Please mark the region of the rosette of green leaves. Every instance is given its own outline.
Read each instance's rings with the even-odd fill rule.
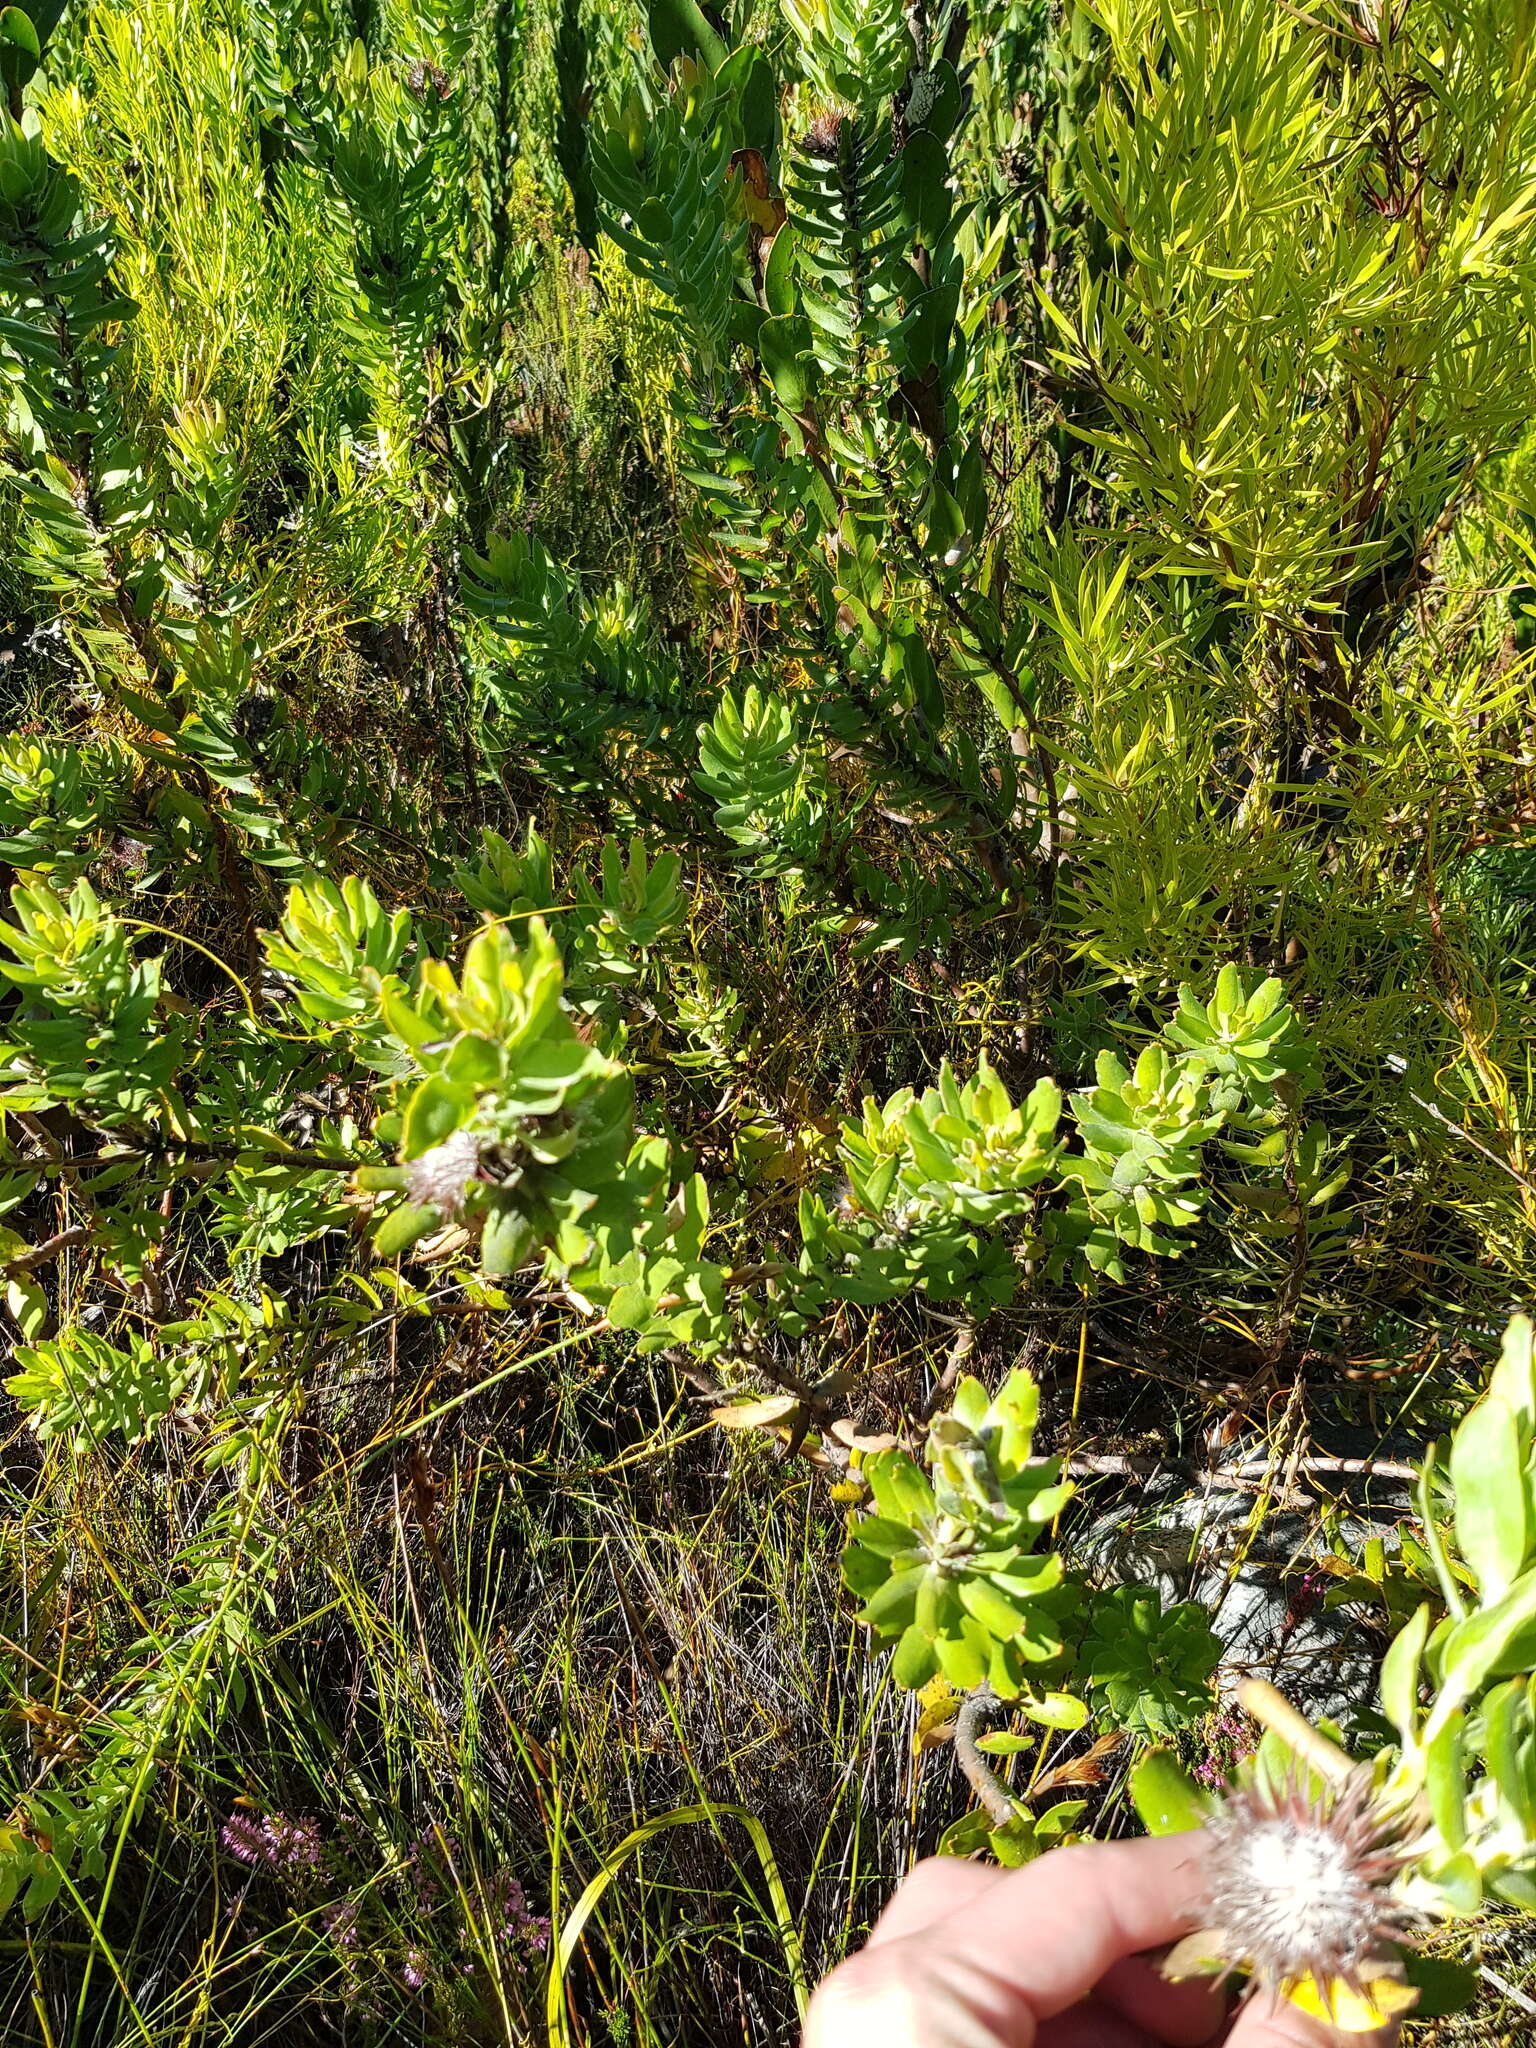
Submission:
[[[0,858],[13,866],[37,872],[78,873],[95,851],[88,837],[111,813],[115,796],[115,764],[104,749],[92,748],[88,755],[70,743],[14,737],[0,742]]]
[[[1211,1002],[1203,1005],[1190,985],[1180,986],[1178,1006],[1163,1035],[1184,1051],[1183,1067],[1211,1076],[1213,1101],[1225,1112],[1243,1103],[1262,1103],[1282,1088],[1294,1089],[1312,1079],[1315,1055],[1277,977],[1268,977],[1249,990],[1239,967],[1230,963],[1220,970]]]
[[[1418,1507],[1445,1608],[1439,1620],[1426,1602],[1400,1632],[1382,1663],[1382,1710],[1400,1736],[1401,1750],[1387,1777],[1384,1797],[1429,1815],[1410,1893],[1415,1902],[1440,1913],[1475,1913],[1487,1896],[1536,1913],[1536,1484],[1536,1350],[1530,1318],[1519,1315],[1510,1322],[1486,1395],[1461,1422],[1451,1441],[1447,1469],[1454,1524],[1448,1529],[1433,1447],[1422,1472]]]
[[[1019,1367],[993,1400],[975,1378],[962,1379],[951,1408],[931,1425],[927,1450],[931,1477],[904,1451],[895,1448],[873,1456],[865,1466],[875,1509],[855,1524],[842,1557],[845,1581],[864,1603],[859,1616],[882,1641],[895,1644],[893,1674],[902,1686],[919,1687],[938,1672],[963,1690],[989,1683],[1000,1698],[1030,1698],[1037,1678],[1062,1652],[1061,1636],[1039,1597],[1061,1583],[1062,1563],[1054,1553],[1035,1554],[1035,1544],[1071,1494],[1056,1460],[1029,1461],[1038,1408],[1038,1388],[1030,1373]]]
[[[802,1246],[796,1274],[781,1282],[775,1317],[787,1334],[799,1334],[830,1300],[844,1300],[867,1306],[890,1301],[918,1288],[936,1300],[963,1299],[975,1305],[1001,1306],[1013,1296],[1018,1274],[1009,1247],[997,1238],[981,1238],[959,1217],[895,1205],[880,1219],[828,1208],[820,1196],[803,1191],[798,1209]]]
[[[1080,1251],[1091,1267],[1122,1280],[1121,1245],[1175,1257],[1182,1248],[1174,1233],[1190,1231],[1198,1221],[1205,1201],[1199,1182],[1203,1145],[1224,1123],[1201,1074],[1187,1070],[1158,1042],[1146,1046],[1130,1071],[1112,1050],[1098,1054],[1094,1089],[1070,1098],[1085,1150],[1064,1164],[1063,1177],[1081,1191],[1071,1210],[1058,1224],[1058,1239],[1067,1249]]]
[[[798,59],[805,78],[824,100],[877,111],[894,97],[916,61],[916,49],[901,0],[782,0],[783,12],[795,36]]]
[[[489,919],[519,921],[537,913],[544,915],[552,931],[559,932],[552,853],[547,841],[531,822],[521,851],[500,834],[489,828],[482,829],[479,859],[454,871],[453,881],[470,907]]]
[[[420,1075],[399,1085],[396,1110],[378,1126],[381,1138],[398,1141],[400,1165],[393,1170],[363,1169],[363,1184],[401,1187],[412,1197],[385,1217],[376,1240],[384,1253],[402,1250],[450,1215],[479,1232],[481,1265],[490,1275],[512,1272],[551,1242],[562,1220],[579,1218],[620,1171],[629,1148],[633,1089],[624,1068],[579,1037],[563,1001],[563,969],[559,950],[543,919],[533,918],[520,945],[504,925],[487,926],[468,944],[460,976],[442,960],[425,960],[414,992],[386,983],[380,1000],[384,1021]]]
[[[710,1227],[711,1208],[707,1185],[698,1173],[673,1185],[671,1148],[663,1138],[643,1137],[635,1141],[620,1173],[598,1190],[589,1207],[561,1222],[552,1257],[561,1265],[568,1293],[583,1309],[604,1311],[613,1328],[635,1332],[642,1354],[682,1343],[706,1360],[720,1350],[737,1325],[727,1313],[725,1268],[701,1255]],[[742,1307],[737,1320],[749,1319]]]
[[[1015,1106],[999,1077],[983,1059],[974,1078],[960,1084],[947,1060],[941,1067],[937,1085],[918,1096],[904,1088],[882,1106],[866,1098],[861,1124],[844,1124],[840,1155],[859,1208],[876,1217],[948,1215],[989,1227],[1032,1207],[1033,1191],[1055,1168],[1062,1149],[1053,1141],[1062,1106],[1059,1088],[1051,1080],[1039,1080],[1023,1103]]]
[[[172,1085],[183,1055],[185,1035],[178,1018],[160,1028],[157,1012],[161,991],[159,963],[133,959],[123,925],[82,877],[66,897],[41,882],[12,890],[15,925],[0,925],[0,935],[13,957],[0,971],[22,994],[22,1002],[7,1021],[8,1043],[0,1043],[0,1104],[26,1110],[77,1104],[103,1128],[139,1125],[158,1111],[177,1117],[184,1113]]]
[[[1035,1188],[1053,1171],[1061,1149],[1053,1140],[1062,1100],[1053,1082],[1039,1081],[1024,1102],[1017,1106],[985,1060],[974,1077],[961,1084],[946,1061],[936,1086],[919,1095],[900,1089],[882,1105],[867,1097],[860,1122],[844,1124],[840,1155],[847,1177],[847,1197],[834,1214],[813,1191],[802,1194],[799,1217],[802,1241],[798,1272],[776,1288],[775,1318],[789,1334],[799,1334],[830,1299],[876,1305],[918,1288],[936,1299],[964,1298],[975,1305],[1001,1305],[1012,1297],[1018,1276],[1013,1253],[998,1236],[977,1236],[977,1226],[996,1228],[1033,1205]]]
[[[1079,1648],[1076,1674],[1094,1705],[1106,1711],[1119,1728],[1136,1735],[1172,1735],[1211,1709],[1210,1678],[1221,1656],[1221,1645],[1210,1626],[1207,1610],[1195,1603],[1183,1603],[1165,1610],[1155,1588],[1128,1584],[1095,1595],[1091,1603],[1087,1631]]]
[[[339,884],[319,878],[291,887],[279,931],[262,934],[270,966],[294,982],[296,1003],[306,1016],[322,1024],[364,1030],[377,1020],[385,987],[399,984],[399,971],[412,942],[411,916],[405,911],[386,912],[366,882],[351,876]]]
[[[602,842],[596,875],[577,868],[569,879],[570,906],[552,915],[558,902],[549,845],[531,824],[521,853],[491,829],[483,831],[481,857],[474,867],[459,869],[454,878],[469,904],[489,917],[519,923],[536,914],[545,915],[565,957],[567,997],[581,1002],[586,987],[634,983],[645,973],[651,954],[683,927],[688,906],[681,885],[681,860],[673,851],[652,857],[637,837],[624,849],[611,835]]]

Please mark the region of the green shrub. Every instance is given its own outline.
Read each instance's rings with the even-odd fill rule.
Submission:
[[[1308,1377],[1413,1368],[1414,1414],[1455,1446],[1419,1489],[1415,1530],[1384,1556],[1342,1565],[1352,1601],[1381,1597],[1394,1633],[1371,1783],[1431,1815],[1409,1882],[1430,1913],[1531,1905],[1528,1401],[1510,1308],[1536,1279],[1529,1021],[1535,973],[1527,602],[1536,532],[1525,397],[1536,365],[1536,72],[1523,11],[1498,0],[1254,9],[1238,0],[525,0],[335,11],[268,0],[101,0],[5,13],[0,65],[0,1231],[6,1309],[40,1476],[9,1484],[90,1631],[37,1598],[30,1534],[0,1893],[41,1914],[66,1892],[96,1941],[150,1808],[176,1834],[180,1771],[223,1800],[254,1725],[271,1756],[344,1742],[278,1646],[344,1603],[373,1688],[457,1629],[465,1670],[509,1669],[513,1655],[447,1561],[428,1469],[438,1430],[469,1411],[535,1465],[588,1413],[602,1415],[563,1484],[619,1493],[647,1457],[723,1458],[721,1430],[762,1430],[824,1477],[810,1554],[843,1582],[929,1732],[984,1709],[1031,1725],[955,1742],[1053,1778],[1045,1744],[1183,1741],[1210,1700],[1219,1649],[1203,1610],[1088,1579],[1074,1558],[1083,1431],[1142,1428],[1131,1375],[1094,1410],[1089,1341],[1130,1357],[1166,1389],[1157,1441],[1225,1441],[1210,1409],[1274,1431],[1278,1474],[1331,1396]],[[397,1598],[335,1590],[343,1573],[311,1529],[354,1529],[356,1499],[420,1542],[432,1577],[385,1658],[378,1616]],[[942,1838],[1016,1861],[1099,1821],[1077,1797],[1030,1817],[1021,1790],[973,1779],[983,1801]],[[763,1531],[782,1529],[781,1478],[739,1443],[728,1474],[679,1465],[678,1499],[748,1491]],[[453,2027],[494,2040],[527,2019],[522,1981],[452,2005]],[[1066,1333],[1080,1345],[1069,1417],[1065,1395],[1015,1362]],[[117,1556],[86,1538],[113,1486],[140,1503]],[[478,1718],[454,1768],[482,1798]],[[489,1585],[499,1508],[470,1544]]]

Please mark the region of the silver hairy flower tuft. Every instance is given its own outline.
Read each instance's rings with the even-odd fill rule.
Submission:
[[[1406,1863],[1397,1824],[1376,1803],[1367,1774],[1359,1773],[1314,1797],[1295,1779],[1277,1789],[1254,1784],[1232,1790],[1207,1825],[1205,1917],[1229,1966],[1251,1971],[1255,1985],[1275,1991],[1309,1978],[1322,1987],[1339,1982],[1358,1992],[1378,1973],[1387,1945],[1403,1939],[1415,1916],[1389,1890]]]
[[[412,1203],[433,1206],[448,1218],[457,1215],[463,1204],[468,1185],[478,1172],[480,1157],[479,1142],[467,1130],[454,1131],[441,1143],[406,1164],[406,1185]]]

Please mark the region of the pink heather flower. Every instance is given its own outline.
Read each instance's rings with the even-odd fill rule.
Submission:
[[[273,1814],[262,1823],[262,1831],[267,1843],[267,1860],[275,1867],[285,1864],[313,1867],[319,1863],[322,1852],[322,1841],[317,1825],[311,1821],[293,1819],[281,1814]]]
[[[548,1916],[528,1916],[523,1927],[523,1937],[529,1948],[540,1953],[548,1946],[551,1930],[551,1922]]]
[[[258,1824],[247,1815],[237,1812],[231,1814],[220,1833],[221,1846],[243,1864],[252,1867],[267,1860],[266,1842]]]
[[[417,1949],[407,1951],[402,1968],[402,1978],[406,1986],[414,1991],[422,1988],[426,1980],[426,1959],[424,1953]]]
[[[327,1906],[322,1910],[321,1919],[327,1933],[340,1948],[349,1949],[356,1946],[358,1939],[357,1925],[358,1907],[355,1900],[346,1900]]]
[[[323,1853],[322,1839],[316,1823],[274,1812],[259,1821],[238,1811],[230,1816],[221,1831],[220,1840],[226,1851],[251,1868],[262,1865],[274,1870],[287,1866],[315,1867]]]

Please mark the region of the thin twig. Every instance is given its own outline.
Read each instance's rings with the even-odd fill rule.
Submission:
[[[268,1151],[252,1145],[176,1139],[163,1142],[113,1146],[91,1154],[69,1154],[56,1152],[42,1159],[8,1161],[14,1170],[71,1176],[86,1170],[133,1161],[184,1161],[195,1163],[250,1161],[265,1167],[287,1166],[317,1171],[351,1171],[360,1165],[381,1163],[358,1156],[340,1156],[295,1147]]]
[[[1478,1964],[1478,1975],[1512,2003],[1524,2011],[1536,2015],[1536,2001],[1510,1983],[1485,1964]]]
[[[91,1235],[91,1226],[84,1224],[77,1224],[66,1227],[47,1239],[28,1248],[0,1264],[0,1270],[12,1275],[26,1273],[46,1263],[64,1251],[87,1242]]]
[[[1163,1457],[1155,1453],[1135,1454],[1075,1454],[1065,1469],[1072,1474],[1136,1477],[1175,1476],[1204,1480],[1219,1489],[1224,1485],[1244,1486],[1275,1471],[1272,1459],[1250,1459],[1236,1466],[1208,1467],[1194,1459]],[[1333,1475],[1353,1475],[1408,1482],[1417,1480],[1418,1468],[1408,1463],[1378,1459],[1319,1456],[1298,1460],[1293,1476],[1299,1478]],[[1030,1461],[1033,1465],[1051,1462],[1044,1458]]]
[[[956,1335],[944,1367],[923,1411],[923,1420],[930,1421],[954,1385],[963,1366],[975,1349],[976,1333],[974,1324],[968,1320],[963,1321]]]

